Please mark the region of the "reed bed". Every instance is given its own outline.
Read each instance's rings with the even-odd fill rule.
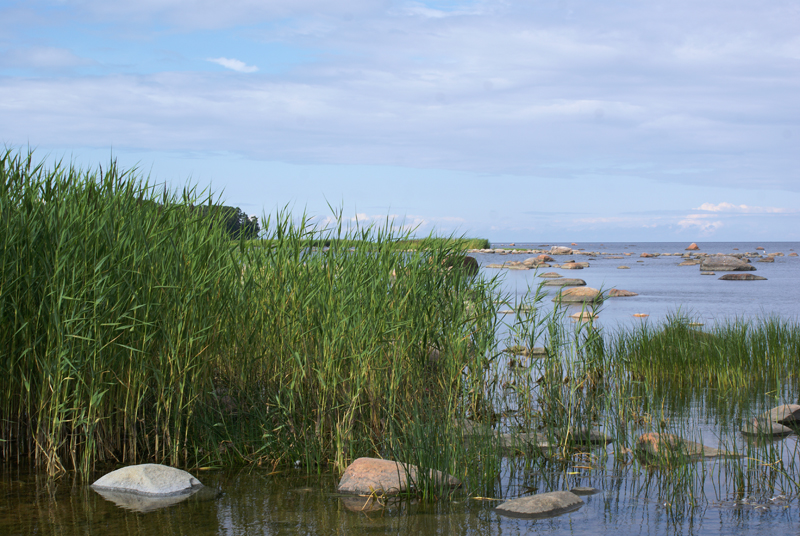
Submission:
[[[492,302],[493,282],[473,278],[451,260],[462,256],[462,245],[435,239],[411,255],[395,247],[398,240],[409,239],[389,226],[317,229],[282,212],[266,223],[265,247],[252,248],[245,240],[231,242],[216,221],[215,210],[193,211],[192,205],[216,206],[213,198],[190,189],[173,193],[113,164],[106,169],[84,170],[60,163],[48,170],[31,155],[7,150],[0,159],[0,196],[2,264],[0,341],[0,455],[3,460],[34,464],[53,476],[72,468],[87,476],[98,464],[156,462],[192,467],[244,463],[278,466],[300,464],[311,470],[342,470],[356,456],[383,454],[409,431],[410,422],[424,407],[430,422],[446,423],[464,404],[480,377],[495,321]],[[309,239],[331,243],[329,250],[313,251],[307,247]],[[370,247],[345,247],[355,241]]]

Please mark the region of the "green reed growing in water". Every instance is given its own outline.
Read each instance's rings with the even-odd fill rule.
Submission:
[[[448,261],[462,254],[445,240],[411,255],[394,246],[401,236],[388,224],[382,227],[316,229],[303,217],[299,223],[283,212],[265,226],[269,247],[248,248],[245,241],[231,243],[215,220],[214,211],[192,211],[192,204],[214,204],[210,196],[199,199],[196,191],[170,192],[112,164],[107,170],[81,170],[60,163],[48,170],[31,155],[6,151],[0,159],[0,246],[3,250],[0,289],[0,454],[5,461],[31,462],[54,476],[70,468],[87,475],[99,463],[159,462],[180,465],[248,462],[277,464],[301,460],[310,467],[331,466],[340,470],[355,457],[379,453],[408,427],[405,420],[414,407],[438,408],[434,417],[443,421],[464,402],[461,395],[483,374],[481,356],[493,339],[492,283],[474,278]],[[325,251],[309,251],[308,240],[332,240],[333,247]],[[338,247],[352,240],[371,243],[369,248]]]

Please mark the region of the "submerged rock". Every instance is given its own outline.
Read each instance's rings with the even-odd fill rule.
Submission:
[[[793,433],[796,428],[800,427],[800,405],[792,404],[786,404],[771,409],[755,417],[752,421],[748,422],[742,430],[742,434],[751,435],[784,436]]]
[[[388,460],[363,457],[356,460],[349,465],[342,476],[337,488],[337,492],[361,495],[370,495],[374,493],[381,495],[391,495],[407,491],[417,479],[418,471],[416,466]],[[429,474],[434,481],[453,487],[460,487],[460,482],[455,478],[439,471],[431,469]],[[408,480],[410,476],[411,486]]]
[[[592,495],[596,494],[601,493],[601,490],[592,487],[582,486],[571,488],[570,492],[576,495],[583,496]]]
[[[618,266],[617,269],[630,269],[630,267],[629,266],[621,265],[622,266]]]
[[[729,452],[706,446],[700,443],[694,442],[673,434],[659,433],[645,433],[637,439],[635,450],[640,457],[650,460],[666,459],[680,457],[685,457],[686,461],[723,456],[732,456]]]
[[[498,513],[512,517],[535,518],[543,518],[552,517],[579,509],[584,503],[580,497],[568,491],[558,491],[554,492],[543,493],[511,500],[503,503],[495,509]]]
[[[626,290],[613,288],[608,292],[608,297],[627,297],[638,296],[638,293]]]
[[[732,256],[715,256],[713,257],[706,257],[700,265],[701,271],[754,271],[757,269],[745,260]]]
[[[108,490],[118,492],[136,493],[141,495],[161,497],[178,495],[190,493],[202,487],[200,481],[186,471],[159,464],[140,464],[121,468],[105,475],[90,485],[96,490]]]
[[[725,280],[729,281],[733,280],[738,281],[767,280],[767,278],[748,273],[744,273],[738,274],[727,274],[720,277],[719,280]]]
[[[555,272],[549,272],[541,274],[537,277],[544,278],[559,278],[563,277],[562,275]]]
[[[571,287],[585,286],[586,284],[585,280],[574,278],[567,278],[559,277],[561,278],[545,280],[542,284],[545,286],[573,286]]]
[[[552,301],[564,303],[595,303],[603,301],[603,295],[599,290],[589,287],[577,287],[563,290],[554,297]]]

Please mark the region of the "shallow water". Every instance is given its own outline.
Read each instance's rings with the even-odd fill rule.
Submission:
[[[687,496],[676,498],[684,504],[670,504],[676,499],[659,480],[658,475],[612,464],[607,471],[570,470],[548,475],[532,474],[528,482],[541,492],[587,485],[602,490],[598,494],[582,497],[585,503],[579,510],[550,519],[530,520],[504,517],[493,511],[498,502],[458,496],[452,501],[425,505],[412,500],[398,500],[377,511],[365,498],[343,497],[335,493],[336,479],[330,476],[301,476],[298,471],[273,475],[257,470],[198,473],[205,485],[215,492],[198,499],[192,498],[170,507],[147,513],[130,512],[104,499],[88,487],[66,477],[50,487],[41,478],[11,470],[4,470],[0,503],[0,534],[119,535],[137,534],[190,535],[222,534],[232,535],[445,534],[484,535],[551,534],[754,534],[766,530],[795,534],[799,524],[797,499],[774,493],[717,497],[712,483],[705,486],[709,501],[701,500],[695,509],[686,505]]]

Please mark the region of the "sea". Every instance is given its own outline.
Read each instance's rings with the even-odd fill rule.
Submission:
[[[800,258],[789,255],[800,251],[800,242],[698,242],[699,251],[693,253],[718,254],[740,254],[751,253],[764,255],[782,253],[773,263],[761,263],[755,258],[750,259],[757,271],[747,272],[767,279],[754,281],[728,281],[719,278],[729,272],[717,272],[713,275],[701,275],[700,265],[679,266],[689,244],[684,242],[592,242],[571,244],[562,242],[510,243],[492,243],[492,248],[509,250],[531,249],[547,251],[553,246],[565,246],[577,251],[592,252],[598,255],[553,255],[556,265],[572,260],[589,263],[589,267],[579,270],[565,270],[557,268],[540,268],[536,270],[514,270],[486,268],[487,265],[525,259],[536,254],[469,253],[480,263],[482,273],[489,278],[499,276],[500,288],[511,302],[521,302],[534,291],[542,280],[538,275],[554,271],[565,277],[583,279],[588,287],[604,290],[615,288],[636,292],[637,296],[607,299],[597,309],[596,323],[608,329],[622,328],[644,322],[659,323],[672,316],[678,315],[709,327],[719,323],[754,320],[773,317],[796,323],[800,318]],[[552,307],[551,299],[559,291],[559,287],[542,287],[547,296],[543,303]],[[581,310],[580,305],[570,305],[568,314]],[[655,257],[642,257],[643,253],[660,255]]]

